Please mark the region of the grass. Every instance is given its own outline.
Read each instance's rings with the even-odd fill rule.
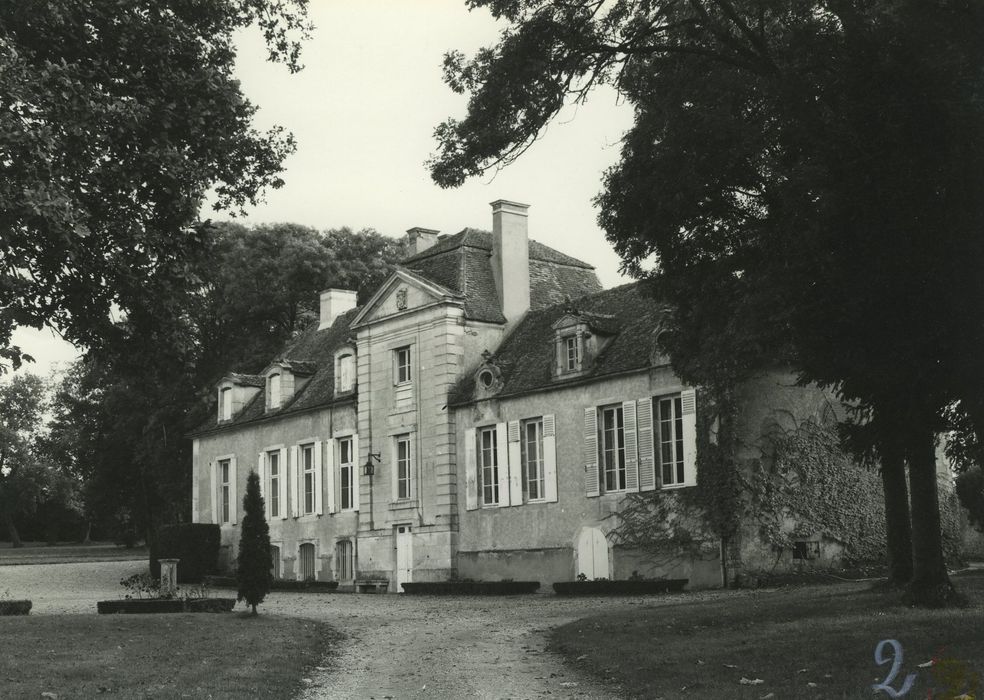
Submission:
[[[146,546],[128,548],[110,543],[92,543],[88,544],[70,543],[60,543],[53,545],[35,542],[25,542],[23,547],[14,549],[9,542],[2,542],[0,546],[0,566],[10,565],[60,563],[72,563],[86,561],[147,560],[149,556]]]
[[[551,645],[573,665],[619,686],[619,693],[631,698],[855,698],[890,697],[884,690],[874,694],[872,684],[884,682],[891,668],[892,648],[883,650],[884,665],[875,665],[874,652],[879,640],[894,639],[902,644],[903,662],[891,685],[897,692],[910,672],[918,675],[907,697],[925,697],[935,687],[935,698],[951,697],[972,687],[974,673],[982,682],[974,696],[984,689],[984,575],[954,576],[954,585],[972,601],[966,609],[920,610],[901,607],[888,595],[872,592],[867,584],[846,584],[751,592],[714,600],[667,606],[651,605],[626,612],[589,617],[553,630]],[[934,657],[947,661],[932,667],[918,667]],[[956,694],[939,695],[941,688],[961,686]],[[741,679],[764,681],[753,685],[741,684]],[[944,673],[957,680],[947,684]]]
[[[60,698],[78,698],[105,695],[129,698],[292,698],[298,694],[305,673],[322,661],[323,655],[339,638],[326,625],[309,620],[260,614],[257,618],[239,614],[84,615],[10,617],[0,618],[0,698],[41,697],[41,693],[54,693]]]

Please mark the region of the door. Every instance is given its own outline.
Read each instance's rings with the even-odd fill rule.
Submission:
[[[584,574],[588,580],[603,578],[610,579],[608,542],[603,532],[597,528],[582,528],[578,536],[576,550],[577,559],[576,566],[578,575]]]
[[[408,582],[412,582],[412,537],[411,526],[407,525],[395,526],[396,548],[396,589],[398,593],[403,593],[402,584]]]
[[[315,546],[311,543],[305,543],[300,545],[299,550],[300,567],[299,568],[299,580],[303,581],[314,580],[315,576]]]

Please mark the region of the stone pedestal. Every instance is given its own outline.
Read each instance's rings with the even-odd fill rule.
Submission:
[[[180,559],[158,559],[161,567],[160,576],[160,595],[163,597],[172,597],[176,594],[177,588],[177,565]]]

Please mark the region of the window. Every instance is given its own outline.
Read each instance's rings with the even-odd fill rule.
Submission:
[[[565,358],[565,367],[566,371],[575,371],[579,369],[580,365],[580,354],[577,336],[569,336],[563,339]]]
[[[230,420],[232,417],[232,405],[233,391],[231,387],[221,389],[220,394],[220,420]]]
[[[355,357],[350,352],[339,356],[337,369],[338,373],[338,390],[341,392],[351,391],[354,387],[355,383]]]
[[[623,419],[623,409],[621,405],[600,408],[601,418],[599,429],[599,444],[604,487],[605,491],[617,491],[626,489],[626,468],[625,439]]]
[[[226,523],[230,522],[230,460],[223,460],[219,461],[220,503],[221,522]]]
[[[281,375],[279,373],[268,376],[268,403],[270,408],[276,408],[280,406],[281,400]]]
[[[300,544],[298,552],[299,565],[298,576],[298,580],[305,581],[311,581],[315,580],[315,545],[309,542]]]
[[[494,427],[480,428],[477,433],[478,437],[478,452],[480,483],[483,505],[499,505],[499,471],[496,428]]]
[[[545,499],[545,489],[543,454],[543,422],[541,418],[524,420],[521,424],[521,456],[523,480],[523,487],[526,499],[530,501]]]
[[[351,540],[340,540],[336,546],[336,572],[337,580],[342,581],[353,580],[353,548]]]
[[[661,479],[663,486],[683,484],[685,479],[684,445],[682,405],[682,401],[680,396],[658,399],[656,420],[658,428],[658,449]]]
[[[343,438],[338,441],[340,472],[340,506],[342,510],[355,508],[355,470],[352,438]]]
[[[270,549],[271,555],[271,568],[272,576],[276,581],[282,578],[281,570],[281,560],[280,547],[276,545],[271,545]]]
[[[270,483],[268,506],[269,514],[271,518],[280,516],[281,512],[280,495],[280,480],[282,477],[280,470],[280,450],[274,450],[267,453],[267,461]]]
[[[402,384],[412,382],[411,363],[411,350],[410,346],[405,346],[394,350],[394,379],[396,384]]]
[[[302,474],[303,502],[303,514],[311,514],[315,512],[315,493],[316,487],[314,449],[314,445],[308,444],[300,447],[300,462]]]
[[[396,488],[397,500],[406,500],[412,498],[412,474],[411,441],[409,434],[396,436]]]

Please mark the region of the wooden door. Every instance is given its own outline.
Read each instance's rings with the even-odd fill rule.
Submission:
[[[396,547],[396,589],[398,593],[403,593],[402,584],[408,582],[412,582],[412,535],[411,526],[407,525],[401,525],[395,527]]]

